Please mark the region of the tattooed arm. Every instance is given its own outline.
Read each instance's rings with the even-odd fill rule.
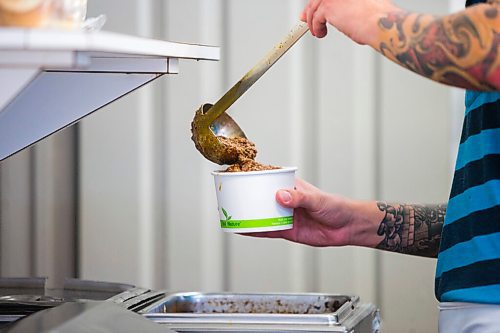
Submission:
[[[379,21],[379,40],[375,46],[383,55],[406,68],[433,80],[446,84],[470,89],[488,91],[500,90],[500,23],[499,6],[495,4],[481,4],[464,10],[458,13],[442,17],[437,17],[404,12],[396,12],[390,13]]]
[[[378,209],[385,213],[377,231],[377,235],[385,237],[377,246],[378,249],[429,257],[437,257],[442,229],[447,205],[388,204],[384,202],[377,202]]]
[[[440,17],[431,15],[411,13],[397,7],[387,0],[359,0],[355,1],[335,0],[311,0],[302,13],[302,19],[308,22],[313,35],[321,38],[327,34],[326,22],[334,26],[356,42],[369,45],[394,62],[412,71],[435,81],[450,85],[474,90],[489,91],[500,90],[500,0],[494,0],[484,4],[475,5],[456,13]]]
[[[441,204],[432,206],[401,204],[390,204],[372,201],[356,201],[340,196],[326,193],[297,177],[295,189],[279,190],[275,198],[282,206],[294,208],[294,228],[289,230],[251,234],[245,234],[251,236],[275,238],[282,238],[299,243],[320,247],[354,245],[402,253],[428,257],[437,257],[446,206]]]

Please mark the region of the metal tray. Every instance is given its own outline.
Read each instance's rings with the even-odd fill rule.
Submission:
[[[157,322],[172,323],[199,323],[230,322],[234,324],[240,323],[302,324],[327,325],[340,325],[341,321],[354,311],[355,307],[360,298],[356,296],[316,294],[312,293],[304,294],[280,294],[220,293],[201,293],[192,292],[171,294],[141,311],[143,315]]]

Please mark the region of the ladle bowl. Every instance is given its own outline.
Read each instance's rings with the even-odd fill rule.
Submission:
[[[196,147],[204,157],[213,162],[222,165],[226,164],[228,165],[236,163],[238,159],[236,152],[228,150],[226,148],[217,138],[217,136],[223,136],[229,138],[246,137],[243,131],[235,121],[225,112],[222,114],[212,122],[205,113],[214,105],[206,103],[201,106],[196,112],[195,116],[191,125],[192,137]]]
[[[289,33],[286,37],[282,40],[269,52],[251,69],[228,91],[213,105],[209,104],[204,104],[195,112],[195,116],[192,122],[192,138],[196,147],[204,157],[213,162],[221,165],[226,164],[233,164],[237,162],[238,158],[236,149],[229,149],[215,136],[219,135],[227,137],[245,137],[241,129],[232,118],[224,112],[265,73],[270,67],[308,31],[308,25],[303,22],[299,22]]]

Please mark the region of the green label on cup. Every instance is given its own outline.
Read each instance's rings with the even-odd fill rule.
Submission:
[[[221,228],[254,228],[271,227],[278,226],[289,225],[293,223],[293,216],[288,216],[286,217],[281,217],[264,219],[248,220],[230,220],[232,219],[224,220],[220,220]]]

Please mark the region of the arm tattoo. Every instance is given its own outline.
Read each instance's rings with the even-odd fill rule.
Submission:
[[[498,0],[494,0],[487,4],[476,5],[454,14],[441,17],[403,12],[394,12],[379,20],[380,35],[381,41],[378,46],[380,52],[393,61],[414,72],[436,81],[446,84],[474,90],[491,91],[500,90],[500,6]]]
[[[388,204],[384,202],[376,202],[380,211],[385,212],[385,216],[381,222],[377,232],[378,236],[384,236],[383,240],[377,247],[378,249],[429,257],[437,257],[446,208],[446,205],[430,205]]]

